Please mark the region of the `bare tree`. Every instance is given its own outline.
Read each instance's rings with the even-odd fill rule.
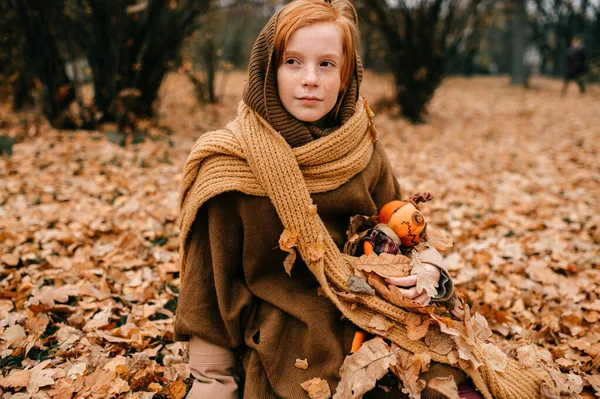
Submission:
[[[52,125],[58,128],[93,127],[99,121],[117,122],[120,128],[132,127],[137,119],[151,117],[154,112],[153,105],[162,81],[169,68],[176,64],[179,49],[184,39],[193,29],[195,17],[206,11],[210,4],[210,0],[149,0],[145,1],[125,0],[10,0],[18,15],[25,34],[25,59],[27,66],[41,82],[44,93],[44,113]],[[78,93],[79,77],[68,75],[64,66],[80,57],[85,58],[90,69],[94,88],[94,106],[84,105]],[[67,112],[73,101],[77,101],[79,116]]]
[[[415,122],[421,122],[427,104],[453,62],[457,61],[459,53],[477,48],[486,24],[485,15],[493,3],[489,0],[427,0],[413,1],[397,0],[395,7],[385,0],[370,0],[364,2],[364,7],[369,16],[366,20],[370,27],[379,31],[385,39],[387,46],[386,57],[395,79],[397,102],[401,107],[403,115]]]

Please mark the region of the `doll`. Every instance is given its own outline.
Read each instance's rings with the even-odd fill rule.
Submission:
[[[368,255],[374,252],[378,255],[383,252],[393,254],[407,254],[425,238],[427,224],[423,215],[418,207],[418,203],[430,201],[434,195],[430,193],[416,193],[406,201],[391,201],[383,206],[378,215],[369,218],[361,215],[357,215],[351,219],[350,226],[348,233],[349,239],[344,249],[345,253],[355,256]]]
[[[356,256],[386,253],[407,255],[426,237],[426,230],[427,224],[423,215],[418,207],[418,203],[433,200],[433,194],[427,192],[414,194],[408,201],[391,201],[383,206],[378,215],[369,218],[359,215],[352,218],[348,232],[349,239],[344,249],[346,253]],[[353,340],[351,352],[356,352],[366,337],[366,333],[358,329]]]

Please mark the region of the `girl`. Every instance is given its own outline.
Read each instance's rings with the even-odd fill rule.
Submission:
[[[297,0],[282,8],[268,23],[260,34],[252,50],[248,79],[237,118],[223,130],[203,134],[188,157],[181,189],[181,288],[175,326],[176,339],[189,341],[189,363],[195,380],[189,398],[307,398],[300,383],[315,377],[328,381],[334,393],[342,362],[349,353],[356,327],[344,318],[331,299],[317,294],[317,287],[328,287],[319,268],[332,253],[342,248],[349,219],[356,214],[373,215],[385,203],[400,198],[400,189],[384,151],[375,139],[371,110],[359,95],[362,67],[355,48],[358,36],[356,12],[348,0]],[[441,281],[445,300],[451,293],[453,285],[439,263],[439,253],[422,256],[429,260],[428,269],[436,281]],[[389,280],[406,296],[425,304],[433,299],[416,291],[414,277]],[[287,259],[287,274],[283,264],[287,254],[278,247],[281,236],[283,247],[296,245],[303,259]],[[387,396],[382,389],[369,397],[402,397],[397,389]],[[307,359],[310,367],[306,370],[295,367],[295,359]],[[465,376],[460,370],[449,368],[460,382]]]

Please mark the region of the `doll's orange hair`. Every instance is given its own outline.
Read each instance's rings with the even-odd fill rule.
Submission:
[[[355,8],[348,0],[297,0],[288,4],[282,9],[277,22],[274,43],[274,49],[275,65],[279,66],[283,60],[284,52],[290,37],[294,31],[302,27],[317,23],[328,22],[336,23],[341,29],[344,54],[340,73],[341,81],[340,91],[345,90],[350,82],[356,63],[356,50],[359,39],[358,18]]]

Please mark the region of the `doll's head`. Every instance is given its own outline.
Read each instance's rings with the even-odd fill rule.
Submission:
[[[334,109],[339,110],[341,96],[349,85],[356,66],[356,45],[358,41],[357,12],[348,0],[296,0],[283,8],[278,18],[274,41],[274,64],[277,68],[277,87],[280,100],[285,109],[293,116],[303,122],[315,122],[321,119]]]
[[[386,224],[397,234],[401,241],[403,246],[411,247],[417,245],[425,236],[427,224],[423,215],[418,207],[418,202],[425,202],[433,198],[432,193],[419,193],[414,195],[407,201],[392,201],[384,205],[381,209],[378,216],[378,222]]]

